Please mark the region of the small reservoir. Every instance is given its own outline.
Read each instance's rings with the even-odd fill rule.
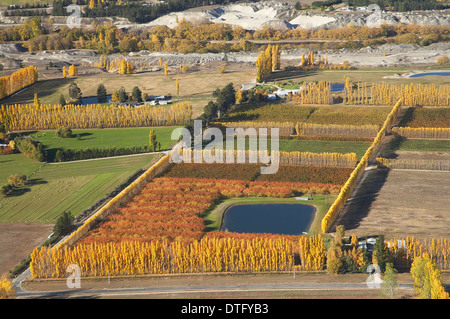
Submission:
[[[308,232],[315,217],[316,209],[314,206],[305,204],[285,204],[275,203],[273,204],[239,204],[231,206],[224,212],[222,223],[221,230],[240,233],[265,233],[291,235],[302,235],[303,232]]]
[[[82,97],[81,100],[81,105],[99,104],[98,98],[95,96],[91,96],[93,97]],[[111,103],[112,99],[112,95],[106,95],[106,103]]]
[[[450,72],[427,72],[423,73],[419,73],[408,76],[411,78],[416,78],[428,76],[450,76]]]

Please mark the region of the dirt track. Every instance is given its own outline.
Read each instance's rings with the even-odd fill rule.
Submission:
[[[201,298],[215,299],[220,298],[339,298],[362,299],[375,299],[379,297],[380,289],[370,289],[366,286],[367,274],[329,275],[324,272],[314,273],[297,273],[294,278],[294,273],[250,274],[232,274],[167,275],[132,278],[125,278],[81,279],[81,296],[93,298]],[[75,290],[68,290],[65,279],[55,280],[33,281],[25,283],[21,286],[29,292],[46,291],[65,291],[52,296],[58,298],[69,298],[78,296]],[[413,289],[397,288],[396,298],[414,298]],[[411,277],[408,273],[398,274],[398,283],[405,284],[411,284]]]

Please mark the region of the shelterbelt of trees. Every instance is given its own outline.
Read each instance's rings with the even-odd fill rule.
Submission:
[[[301,28],[282,30],[266,26],[254,31],[248,31],[241,27],[220,23],[214,24],[198,21],[192,22],[181,19],[176,27],[155,26],[137,30],[131,29],[127,31],[119,29],[109,22],[100,25],[94,21],[90,27],[74,28],[64,26],[56,32],[52,32],[53,25],[48,18],[33,18],[26,21],[23,25],[0,29],[0,42],[17,41],[24,41],[24,45],[29,51],[50,50],[85,49],[97,50],[101,54],[107,54],[121,52],[130,52],[142,50],[188,53],[226,52],[239,51],[258,51],[263,44],[253,40],[273,41],[306,40],[310,39],[319,40],[336,40],[314,43],[314,48],[320,49],[358,48],[365,46],[375,46],[387,43],[399,43],[416,44],[424,46],[439,42],[445,42],[450,40],[450,25],[434,26],[405,25],[401,24],[372,27],[365,26],[359,27],[350,24],[345,27],[330,30],[320,29],[314,31]],[[290,46],[299,44],[288,43],[280,45],[280,49],[284,49]],[[311,43],[302,44],[311,47]]]

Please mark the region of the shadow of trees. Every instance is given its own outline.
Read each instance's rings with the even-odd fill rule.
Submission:
[[[346,213],[342,218],[340,224],[344,226],[346,230],[350,230],[358,228],[363,219],[368,216],[372,205],[378,196],[380,191],[387,179],[389,173],[389,169],[375,169],[368,172],[368,174],[358,190],[355,197],[354,196],[348,204]]]

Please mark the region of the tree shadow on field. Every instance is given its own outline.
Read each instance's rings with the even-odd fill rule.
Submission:
[[[386,181],[389,173],[389,169],[382,169],[378,168],[370,171],[361,185],[356,194],[348,204],[346,212],[339,224],[344,226],[346,230],[350,230],[358,228],[363,219],[368,216],[372,205]]]
[[[2,104],[23,104],[32,103],[34,99],[34,94],[37,93],[40,100],[41,99],[50,96],[54,94],[60,90],[63,86],[67,85],[75,79],[42,79],[37,82],[31,85],[21,92],[13,96],[9,96],[2,101]]]
[[[321,73],[317,71],[309,71],[285,70],[281,70],[283,71],[273,72],[270,76],[270,81],[284,81],[293,80],[305,77],[313,76]]]
[[[27,185],[32,186],[37,185],[41,185],[49,183],[47,181],[40,178],[34,178],[36,179],[31,179],[27,181]]]
[[[33,185],[38,185],[47,184],[48,182],[39,178],[37,179],[31,179],[27,181],[25,185],[19,188],[16,188],[9,192],[7,196],[10,197],[17,197],[25,194],[31,191],[31,187],[35,186]]]

